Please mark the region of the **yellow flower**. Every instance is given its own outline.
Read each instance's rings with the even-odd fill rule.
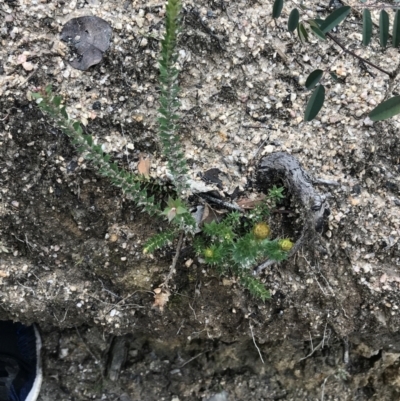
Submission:
[[[255,238],[259,240],[261,240],[266,239],[269,235],[271,230],[270,229],[269,225],[263,222],[259,223],[257,223],[253,228],[253,233]]]
[[[205,257],[208,258],[212,258],[214,255],[214,251],[210,248],[206,248],[203,252]]]
[[[233,237],[231,233],[228,233],[224,235],[224,239],[230,241],[234,238]]]
[[[288,239],[283,239],[279,241],[279,245],[281,249],[281,250],[286,251],[286,252],[291,250],[294,244],[293,243],[293,242]]]

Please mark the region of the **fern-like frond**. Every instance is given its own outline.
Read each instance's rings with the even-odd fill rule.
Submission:
[[[120,169],[116,163],[110,163],[110,156],[104,153],[100,145],[94,144],[93,138],[89,135],[85,135],[80,122],[70,119],[66,111],[65,107],[61,107],[62,98],[53,94],[50,85],[41,93],[32,93],[33,98],[40,100],[39,107],[47,114],[51,116],[57,125],[71,140],[73,144],[77,146],[78,151],[85,153],[88,160],[99,170],[100,174],[109,178],[113,184],[119,187],[139,206],[151,215],[161,215],[161,206],[154,201],[154,197],[149,196],[146,190],[143,177]]]
[[[180,139],[178,135],[179,127],[179,117],[176,111],[180,108],[180,103],[178,98],[179,88],[177,81],[179,72],[175,66],[178,57],[176,49],[177,42],[177,38],[180,28],[180,14],[182,6],[181,0],[168,0],[166,4],[165,27],[165,35],[161,43],[161,57],[159,61],[159,68],[160,74],[159,78],[161,86],[159,103],[160,103],[159,113],[161,115],[158,120],[159,126],[159,134],[162,145],[163,155],[168,161],[168,167],[171,174],[173,183],[176,187],[178,194],[182,194],[187,187],[187,173],[188,171],[185,157],[180,143]]]
[[[179,232],[176,230],[170,230],[160,233],[159,233],[153,236],[148,240],[146,242],[143,249],[143,253],[147,254],[148,253],[152,253],[156,250],[161,248],[172,242],[177,236]]]
[[[221,241],[223,241],[232,242],[236,235],[233,230],[231,226],[227,224],[224,223],[226,222],[219,223],[215,221],[210,222],[212,223],[208,223],[204,224],[203,229],[204,234],[210,236],[212,240],[217,239]]]
[[[250,274],[244,272],[239,276],[240,282],[246,289],[248,289],[251,295],[264,301],[271,298],[270,291],[266,289],[263,283],[262,283],[257,279],[251,276]]]
[[[277,261],[282,261],[286,259],[287,257],[287,252],[286,252],[281,248],[280,241],[278,240],[265,240],[263,241],[262,242],[262,251],[263,249],[262,255],[263,257],[267,257],[272,260]]]
[[[239,238],[233,245],[232,250],[232,260],[239,266],[243,268],[248,268],[255,263],[259,254],[261,250],[260,242],[255,240],[252,233],[249,233]]]

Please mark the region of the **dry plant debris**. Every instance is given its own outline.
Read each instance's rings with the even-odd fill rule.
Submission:
[[[67,43],[72,49],[76,53],[74,58],[70,61],[70,65],[74,68],[84,71],[97,64],[102,60],[104,52],[109,48],[112,31],[111,26],[104,20],[95,16],[82,16],[84,17],[74,18],[68,21],[64,26],[60,36],[61,40]]]

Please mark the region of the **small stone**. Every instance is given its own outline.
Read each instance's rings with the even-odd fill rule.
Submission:
[[[69,349],[67,348],[62,348],[60,351],[60,358],[62,359],[68,356],[69,352]]]
[[[95,110],[100,110],[101,108],[101,102],[99,101],[95,101],[92,105],[92,109]]]
[[[352,206],[357,206],[360,202],[360,200],[356,198],[350,197],[349,199]]]
[[[109,241],[111,242],[115,242],[119,239],[118,238],[117,234],[113,233],[112,233],[109,238]]]
[[[18,56],[17,59],[17,64],[22,64],[26,62],[27,58],[28,57],[24,54],[22,54]]]
[[[34,69],[34,65],[30,62],[24,62],[23,64],[22,62],[22,67],[27,71],[32,71]]]

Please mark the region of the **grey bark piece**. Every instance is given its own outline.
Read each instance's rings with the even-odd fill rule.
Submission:
[[[104,20],[95,16],[83,16],[85,17],[74,18],[68,21],[64,26],[60,35],[61,40],[70,45],[76,53],[76,56],[70,63],[72,67],[81,70],[86,70],[93,65],[97,64],[102,60],[103,54],[109,47],[112,33],[112,27]]]
[[[304,244],[317,238],[317,233],[322,230],[325,218],[330,214],[328,199],[329,195],[321,194],[315,191],[314,185],[338,185],[338,183],[331,181],[321,180],[314,178],[306,172],[296,158],[289,154],[283,152],[279,152],[267,156],[261,159],[258,167],[257,178],[259,183],[266,186],[270,185],[278,179],[282,179],[288,192],[292,193],[301,205],[304,223],[302,234],[293,247],[288,256],[292,256]],[[257,267],[257,273],[274,263],[274,261],[268,261]]]

